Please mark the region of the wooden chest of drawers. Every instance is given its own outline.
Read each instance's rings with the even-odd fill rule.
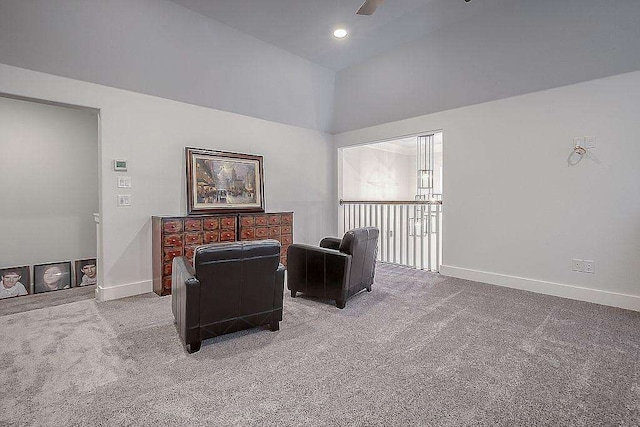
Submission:
[[[281,244],[281,263],[286,266],[287,251],[293,240],[293,212],[282,212],[280,213],[242,214],[239,215],[239,240],[254,240],[273,239],[278,240]]]
[[[153,286],[154,292],[160,295],[167,295],[171,293],[171,278],[173,257],[185,255],[192,264],[195,248],[200,245],[212,243],[245,240],[259,240],[271,238],[280,241],[282,246],[281,255],[281,262],[286,265],[286,255],[288,247],[293,242],[293,212],[282,212],[280,213],[243,214],[228,214],[193,216],[152,216],[152,228]]]

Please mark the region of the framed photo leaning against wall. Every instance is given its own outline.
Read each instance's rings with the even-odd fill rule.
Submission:
[[[65,262],[58,262],[34,265],[34,293],[41,293],[71,288],[71,262],[67,261]]]
[[[15,267],[9,267],[0,269],[0,299],[9,298],[11,297],[28,295],[30,292],[30,270],[29,266],[19,266]]]
[[[96,258],[90,259],[75,260],[75,281],[74,286],[78,287],[97,284],[97,267]]]

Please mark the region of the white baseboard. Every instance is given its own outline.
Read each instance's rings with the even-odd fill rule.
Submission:
[[[99,301],[107,301],[132,296],[152,292],[153,290],[153,282],[149,280],[147,281],[143,281],[107,287],[97,286],[95,291],[96,293],[96,299]]]
[[[454,266],[442,265],[439,271],[442,275],[481,282],[493,285],[501,286],[561,297],[632,310],[636,311],[640,311],[640,296],[623,294],[619,293],[576,286],[519,277],[482,271],[463,268]]]

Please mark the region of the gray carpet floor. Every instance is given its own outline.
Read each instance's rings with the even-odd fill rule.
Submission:
[[[31,295],[26,297],[17,297],[0,300],[0,316],[28,311],[65,304],[78,301],[93,299],[95,296],[96,285],[88,285],[90,286],[78,287],[57,291]]]
[[[357,294],[342,311],[326,300],[285,295],[284,320],[278,333],[259,328],[205,341],[200,352],[188,355],[180,343],[173,323],[170,298],[149,294],[103,303],[84,300],[17,313],[6,312],[0,303],[0,425],[91,426],[151,425],[362,426],[390,426],[551,425],[555,426],[640,425],[640,313],[466,281],[401,267],[379,264],[373,292]]]

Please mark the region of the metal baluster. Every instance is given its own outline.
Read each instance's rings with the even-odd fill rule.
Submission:
[[[349,230],[351,230],[355,227],[356,223],[356,206],[355,204],[351,204],[351,209],[349,212]]]
[[[348,230],[349,232],[349,228],[351,225],[351,205],[349,204],[350,205],[345,205],[345,209],[347,210],[347,221],[344,225],[345,229],[344,230],[345,234]]]
[[[421,236],[420,241],[420,266],[421,270],[424,270],[424,216],[424,205],[421,205],[420,214],[420,232]]]
[[[351,229],[355,228],[355,221],[356,209],[356,205],[354,204],[352,204],[351,214],[350,227],[349,229],[351,230]]]
[[[418,222],[418,210],[416,209],[416,205],[413,205],[413,224],[410,225],[413,227],[413,268],[418,268],[418,263],[417,259],[418,255],[418,248],[417,244],[418,232],[418,227],[415,226]]]
[[[410,209],[410,205],[406,205],[405,215],[406,227],[405,226],[406,232],[406,263],[405,265],[409,266],[410,264],[410,226],[409,221]]]
[[[432,225],[431,220],[432,206],[430,203],[428,206],[428,239],[427,244],[428,242],[428,249],[427,254],[428,252],[427,265],[428,271],[432,271],[431,269],[432,261],[431,256],[432,258],[432,240],[431,242],[432,236]]]
[[[390,249],[389,245],[390,241],[389,236],[389,232],[391,228],[390,225],[390,205],[386,203],[386,211],[387,233],[385,236],[386,239],[388,239],[386,247],[387,245],[386,261],[389,262],[390,260]]]
[[[354,203],[352,206],[352,223],[349,225],[351,225],[350,230],[356,228],[357,228],[356,218],[357,212],[357,203]]]
[[[397,205],[393,205],[393,219],[392,223],[393,225],[393,229],[391,232],[393,235],[388,239],[392,242],[393,246],[393,263],[397,265],[396,252],[396,222],[397,216],[396,211]]]
[[[373,221],[374,227],[377,227],[379,231],[381,227],[378,227],[378,205],[377,203],[372,206],[373,210]],[[378,238],[378,252],[376,256],[376,260],[380,260],[380,248],[381,244],[380,242],[380,238]]]
[[[354,229],[358,227],[357,222],[357,213],[358,205],[356,202],[353,206],[353,228],[351,229]]]
[[[381,252],[381,261],[385,262],[385,259],[386,239],[385,238],[386,230],[384,226],[384,204],[379,205],[381,206],[380,213],[380,230]]]
[[[435,271],[439,273],[440,259],[440,216],[442,211],[441,209],[441,205],[436,205],[436,227],[435,231],[436,235],[436,260]]]
[[[350,206],[349,204],[345,204],[344,207],[346,211],[346,218],[345,225],[344,223],[345,228],[344,232],[348,231],[349,227],[350,217]]]
[[[375,225],[378,229],[380,233],[379,235],[378,244],[378,248],[377,259],[380,260],[382,259],[382,241],[381,228],[378,221],[378,212],[379,204],[375,204],[374,206],[375,214]]]
[[[374,226],[378,228],[379,230],[378,219],[378,204],[374,204],[376,205],[373,205],[374,211]]]
[[[367,213],[368,205],[364,204],[366,205],[363,205],[363,221],[364,227],[368,227],[367,222]]]
[[[399,256],[400,260],[400,264],[404,264],[403,259],[404,236],[404,205],[401,205],[400,208],[399,226],[400,234],[400,242],[399,249],[400,251]]]
[[[352,221],[350,221],[350,230],[354,228],[356,228],[356,204],[352,204]]]

